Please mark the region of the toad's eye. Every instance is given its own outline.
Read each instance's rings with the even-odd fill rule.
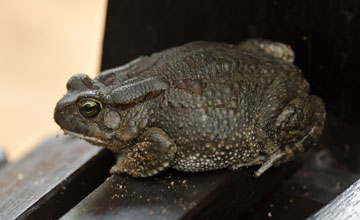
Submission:
[[[80,112],[84,117],[89,118],[95,117],[99,113],[101,109],[101,105],[98,101],[91,99],[83,99],[85,100],[81,100],[78,104],[78,107]]]

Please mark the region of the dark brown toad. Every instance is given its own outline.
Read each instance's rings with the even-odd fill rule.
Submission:
[[[234,170],[244,166],[261,165],[254,175],[259,176],[273,165],[278,165],[293,159],[295,155],[316,144],[322,131],[326,115],[324,104],[320,98],[309,94],[309,84],[303,77],[300,69],[293,64],[294,52],[287,46],[280,43],[257,39],[251,39],[236,46],[224,43],[194,42],[137,59],[123,66],[105,71],[93,79],[83,74],[74,75],[67,83],[68,92],[57,104],[54,115],[56,121],[65,132],[84,139],[93,144],[126,154],[126,159],[112,167],[111,173],[126,173],[136,177],[145,177],[154,175],[171,166],[177,170],[194,172],[227,168]]]

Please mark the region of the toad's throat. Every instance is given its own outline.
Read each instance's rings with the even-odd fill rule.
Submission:
[[[65,129],[62,129],[65,135],[67,134],[74,135],[72,136],[78,137],[85,140],[93,142],[100,144],[106,144],[106,142],[105,142],[99,138],[95,137],[86,136],[82,134],[73,132]]]

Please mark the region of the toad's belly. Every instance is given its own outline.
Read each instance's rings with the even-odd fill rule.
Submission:
[[[185,145],[181,145],[177,146],[177,151],[176,155],[171,164],[172,167],[178,170],[184,171],[195,172],[220,169],[228,167],[232,165],[241,163],[243,164],[248,163],[258,157],[260,150],[259,146],[251,143],[242,145],[241,142],[237,142],[230,139],[224,139],[218,142],[204,143],[189,143]]]
[[[210,108],[188,109],[190,111],[176,111],[172,108],[158,116],[162,123],[152,125],[158,126],[166,132],[170,136],[177,146],[177,152],[175,157],[171,162],[171,166],[177,170],[194,172],[220,169],[234,165],[232,164],[246,163],[255,159],[259,155],[260,149],[260,145],[257,141],[259,140],[257,132],[254,129],[253,121],[247,118],[246,112],[244,113],[235,109],[219,108],[220,109]]]

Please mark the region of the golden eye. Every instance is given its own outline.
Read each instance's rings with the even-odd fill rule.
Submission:
[[[91,99],[83,99],[85,100],[81,100],[78,104],[79,110],[81,114],[82,115],[87,118],[91,118],[97,116],[98,114],[101,110],[101,105],[98,101]]]

